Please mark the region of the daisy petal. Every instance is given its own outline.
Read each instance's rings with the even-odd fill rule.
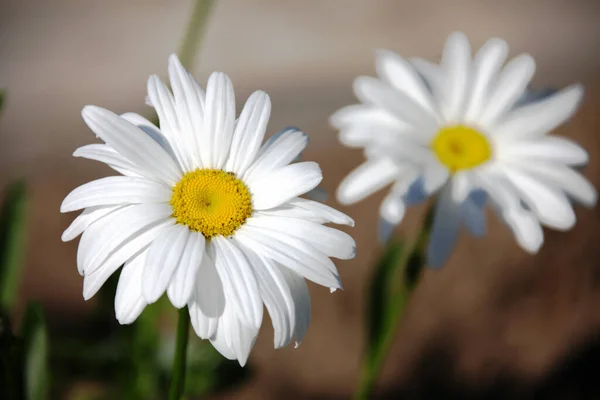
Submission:
[[[462,221],[469,232],[476,237],[480,237],[484,236],[487,230],[487,220],[484,207],[485,203],[479,204],[469,196],[460,205]]]
[[[322,181],[322,175],[318,164],[311,162],[302,162],[285,166],[247,182],[249,189],[252,194],[253,206],[255,210],[263,210],[275,207],[289,200],[305,193],[316,187]]]
[[[109,146],[104,144],[91,144],[78,148],[73,154],[74,157],[80,157],[97,161],[104,163],[116,171],[126,176],[131,176],[138,177],[143,175],[137,166],[132,163]]]
[[[61,205],[61,212],[65,213],[89,207],[116,205],[139,203],[167,203],[170,199],[172,195],[172,191],[165,185],[153,182],[145,178],[118,176],[108,177],[89,182],[73,190],[63,201]]]
[[[148,96],[160,120],[161,131],[169,141],[180,165],[184,171],[190,171],[194,169],[193,161],[184,143],[179,137],[180,128],[174,99],[172,94],[158,76],[152,75],[148,80],[147,84]]]
[[[147,304],[142,295],[142,286],[141,282],[146,258],[146,251],[128,261],[124,266],[119,277],[115,298],[115,315],[120,324],[130,324],[134,322],[144,309]]]
[[[144,117],[138,114],[134,113],[125,113],[120,115],[124,119],[128,121],[137,126],[147,134],[160,145],[163,149],[169,153],[174,160],[178,160],[171,145],[168,140],[155,125]]]
[[[300,198],[296,198],[289,201],[288,204],[292,206],[304,209],[312,213],[314,222],[325,223],[333,223],[343,225],[354,226],[354,220],[347,215],[331,207],[316,201]]]
[[[216,269],[212,254],[208,253],[212,246],[207,246],[202,261],[201,265],[197,273],[195,282],[194,301],[201,313],[208,318],[218,318],[223,314],[225,307],[225,296],[222,282]]]
[[[390,51],[384,50],[378,50],[376,59],[377,63],[377,74],[397,89],[403,92],[423,108],[437,118],[437,111],[434,106],[430,91],[427,88],[421,78],[409,62],[400,56]]]
[[[168,204],[142,204],[123,207],[115,211],[108,216],[99,220],[84,231],[79,244],[77,258],[78,268],[88,275],[98,269],[113,252],[136,236],[150,229],[154,226],[170,219],[172,211]]]
[[[569,119],[575,112],[579,106],[583,95],[583,87],[580,83],[570,86],[555,94],[550,96],[545,99],[517,108],[506,116],[494,131],[493,134],[503,140],[526,140],[540,137],[551,131]]]
[[[427,250],[427,265],[433,268],[441,268],[447,261],[456,243],[458,237],[461,217],[460,212],[460,205],[452,199],[451,190],[451,186],[446,186],[440,195],[436,202],[434,221]]]
[[[573,210],[566,196],[558,190],[552,188],[512,167],[504,166],[506,176],[516,188],[520,196],[534,212],[539,219],[541,223],[553,228],[560,230],[568,230],[574,225],[576,218]]]
[[[169,57],[169,68],[168,66],[169,77],[173,92],[176,112],[180,130],[178,139],[184,144],[190,160],[196,168],[202,166],[199,153],[200,145],[197,140],[204,129],[204,111],[198,95],[194,87],[194,80],[181,64],[177,56],[174,54]]]
[[[341,129],[356,125],[360,125],[366,127],[378,127],[392,129],[400,129],[409,127],[411,126],[398,119],[391,113],[378,107],[366,104],[359,104],[347,106],[335,112],[329,119],[330,124],[337,129]]]
[[[183,252],[187,243],[190,232],[188,228],[184,226],[176,224],[171,226],[163,231],[153,242],[149,248],[143,275],[142,284],[142,292],[145,300],[150,304],[155,302],[160,298],[167,288],[175,272],[180,266],[181,261],[183,257]]]
[[[291,237],[284,237],[270,231],[247,226],[243,226],[236,234],[236,238],[244,245],[265,256],[281,264],[285,267],[292,269],[307,279],[326,287],[333,288],[341,288],[341,283],[339,277],[335,272],[335,267],[328,257],[302,241]]]
[[[262,142],[265,134],[271,111],[271,104],[269,96],[264,91],[255,91],[248,99],[235,126],[232,140],[230,154],[225,169],[234,172],[237,176],[242,176],[254,160]]]
[[[202,143],[200,150],[203,165],[208,168],[221,169],[225,164],[229,151],[233,134],[235,121],[235,98],[233,86],[229,78],[226,74],[219,72],[214,72],[210,77],[208,81],[206,95],[205,122],[205,132],[200,143]]]
[[[291,340],[294,334],[295,312],[294,301],[291,294],[289,286],[279,268],[271,261],[261,257],[249,249],[240,244],[240,247],[251,262],[258,283],[261,296],[269,313],[274,330],[274,348],[280,348],[286,346]]]
[[[167,220],[157,224],[153,225],[134,236],[111,253],[99,267],[91,273],[85,272],[83,290],[83,296],[86,301],[93,297],[111,275],[121,266],[130,259],[145,250],[150,243],[160,234],[163,229],[171,225],[171,221]]]
[[[140,168],[140,171],[146,171],[144,175],[150,178],[157,178],[171,186],[181,178],[182,172],[165,150],[139,128],[115,114],[105,109],[94,106],[85,106],[82,112],[83,118],[90,128],[95,133],[110,146]]]
[[[494,38],[487,41],[475,56],[474,64],[473,79],[464,117],[464,121],[471,123],[476,122],[479,116],[491,89],[497,79],[498,74],[508,55],[508,46],[505,41],[497,38]]]
[[[394,115],[401,120],[413,126],[418,128],[423,136],[430,137],[435,133],[437,125],[435,116],[426,110],[407,95],[393,88],[388,84],[376,78],[363,76],[355,79],[354,84],[354,91],[357,97],[363,102],[381,107]]]
[[[443,102],[441,105],[442,114],[447,123],[452,124],[460,121],[464,110],[467,94],[469,82],[471,63],[471,53],[469,41],[466,36],[461,32],[455,32],[448,37],[442,57],[441,66],[446,75],[441,95]]]
[[[294,334],[296,338],[296,347],[301,343],[304,338],[309,326],[311,317],[311,310],[310,297],[307,285],[304,279],[297,273],[287,268],[280,268],[280,272],[290,288],[290,292],[294,303],[295,317],[294,327],[295,329]]]
[[[308,143],[308,136],[303,132],[295,128],[288,128],[271,137],[262,147],[257,155],[256,159],[248,169],[244,175],[246,181],[252,181],[258,179],[267,173],[272,172],[279,168],[286,166],[295,160],[298,155],[304,150]]]
[[[515,166],[521,169],[537,178],[565,191],[567,194],[587,207],[594,207],[597,201],[597,192],[594,186],[580,173],[566,166],[547,162],[530,162],[522,161]]]
[[[258,329],[262,323],[263,311],[263,307],[254,273],[247,259],[236,244],[231,240],[220,236],[216,236],[210,240],[214,250],[216,267],[222,282],[227,301],[227,306],[231,306],[236,315],[248,326]]]
[[[511,229],[518,243],[523,249],[532,254],[537,253],[543,243],[543,231],[538,219],[529,212],[520,209],[512,208],[501,212],[501,217]]]
[[[188,302],[193,290],[197,272],[201,264],[204,253],[205,243],[205,238],[201,233],[190,231],[187,241],[183,250],[183,254],[179,265],[175,271],[167,290],[167,294],[172,304],[177,308],[183,308]]]
[[[233,310],[226,309],[224,314],[220,319],[215,336],[211,341],[214,347],[226,357],[232,359],[237,359],[240,365],[243,366],[247,363],[248,356],[255,343],[259,328],[249,327],[242,323],[236,314]]]
[[[283,236],[289,235],[302,240],[329,256],[341,259],[350,259],[354,257],[356,252],[356,244],[353,238],[349,235],[339,230],[301,219],[261,215],[258,213],[246,221],[247,225],[274,231]]]
[[[121,207],[118,206],[100,206],[83,209],[83,211],[62,234],[61,239],[64,243],[74,239],[81,234],[90,226],[95,222],[108,215]]]
[[[368,161],[364,163],[349,174],[341,183],[337,190],[336,196],[339,202],[346,205],[357,202],[365,198],[388,185],[394,180],[400,171],[394,162],[387,158],[381,158],[376,160]]]
[[[442,89],[444,82],[444,74],[441,66],[421,58],[412,58],[408,60],[421,76],[435,97],[438,107],[441,102],[439,97],[441,96]]]
[[[477,122],[489,130],[493,129],[499,119],[507,113],[515,104],[524,93],[535,71],[535,61],[529,54],[522,54],[509,62],[504,68],[500,74],[497,81]]]
[[[587,164],[589,158],[588,154],[581,146],[569,139],[557,136],[549,136],[537,140],[513,142],[509,144],[497,146],[497,155],[500,160],[505,161],[536,160],[547,162],[560,163],[577,166]]]
[[[198,304],[195,300],[195,296],[193,292],[192,296],[192,300],[188,304],[190,316],[191,323],[194,330],[197,335],[202,339],[208,339],[212,338],[215,334],[218,326],[218,318],[212,318],[208,317],[203,313]]]

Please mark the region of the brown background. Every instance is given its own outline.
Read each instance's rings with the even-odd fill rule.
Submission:
[[[327,124],[327,117],[339,107],[355,102],[350,89],[353,76],[374,73],[373,48],[387,48],[405,55],[437,59],[446,36],[455,29],[465,31],[476,49],[494,35],[508,40],[512,56],[527,50],[535,57],[538,65],[534,86],[562,86],[578,80],[586,85],[586,97],[580,113],[557,132],[580,142],[592,155],[585,174],[599,187],[600,148],[598,110],[600,102],[600,1],[568,0],[489,1],[329,0],[323,1],[232,0],[217,2],[194,73],[203,83],[212,70],[226,71],[234,82],[239,107],[253,90],[264,89],[272,96],[273,109],[269,132],[273,133],[290,124],[307,130],[312,142],[304,157],[320,162],[324,172],[324,186],[332,194],[340,179],[362,160],[360,152],[338,146],[335,133]],[[72,150],[95,139],[78,114],[84,104],[97,104],[118,112],[150,113],[144,102],[146,78],[153,72],[166,77],[167,55],[177,50],[192,7],[192,1],[141,0],[1,0],[0,5],[0,87],[9,88],[8,102],[0,122],[0,183],[20,175],[28,178],[32,193],[26,268],[19,303],[39,298],[47,308],[51,324],[72,323],[94,306],[81,298],[82,282],[75,265],[76,242],[62,244],[59,236],[75,216],[58,214],[61,199],[75,186],[105,174],[108,169],[94,162],[71,158]],[[490,217],[489,234],[482,240],[463,235],[457,250],[443,271],[427,271],[408,308],[380,386],[381,394],[403,393],[419,398],[448,398],[450,391],[460,397],[501,393],[498,398],[553,398],[559,393],[573,391],[597,370],[600,359],[600,284],[598,211],[577,208],[578,223],[570,233],[546,232],[546,243],[538,256],[529,256],[518,248],[506,227]],[[338,263],[346,290],[330,295],[329,290],[311,285],[313,318],[306,340],[299,349],[272,350],[272,330],[267,319],[250,359],[256,370],[255,378],[240,389],[221,398],[348,398],[357,375],[363,339],[362,321],[367,279],[381,249],[376,241],[378,194],[355,206],[341,209],[356,218],[357,259]],[[422,209],[417,208],[410,212],[400,231],[409,234],[421,218]],[[593,382],[587,393],[596,393]]]

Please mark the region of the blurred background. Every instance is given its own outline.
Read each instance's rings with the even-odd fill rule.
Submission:
[[[600,188],[600,0],[488,0],[324,0],[320,1],[222,0],[215,2],[193,72],[203,85],[212,70],[228,72],[234,83],[239,110],[250,93],[259,88],[269,93],[273,104],[269,135],[289,125],[301,127],[312,139],[304,157],[321,163],[324,174],[323,187],[330,192],[328,203],[355,217],[357,227],[348,230],[358,241],[357,259],[337,263],[345,288],[331,295],[327,289],[310,284],[314,315],[306,339],[298,349],[273,350],[271,321],[266,319],[250,359],[249,377],[210,398],[252,399],[303,398],[349,399],[357,378],[364,340],[363,324],[368,278],[383,248],[376,240],[379,193],[353,207],[340,207],[332,196],[341,178],[362,161],[362,152],[341,147],[326,120],[330,114],[344,105],[355,103],[351,88],[354,76],[374,74],[374,48],[386,48],[402,54],[438,60],[447,34],[459,29],[467,33],[475,50],[494,35],[508,40],[512,55],[529,51],[537,61],[534,87],[563,86],[576,81],[584,83],[587,92],[580,113],[556,132],[580,143],[592,154],[585,175]],[[25,264],[13,316],[19,322],[27,301],[39,300],[45,309],[50,343],[85,332],[86,337],[105,340],[120,329],[115,324],[110,293],[106,315],[98,317],[102,295],[84,303],[81,278],[76,269],[76,241],[64,244],[59,237],[76,215],[60,215],[59,206],[65,195],[77,186],[111,172],[102,164],[70,157],[75,148],[95,140],[79,115],[84,104],[96,104],[119,113],[132,111],[151,116],[151,109],[144,104],[147,77],[155,73],[166,78],[167,56],[178,50],[193,8],[193,1],[141,0],[0,0],[0,87],[8,92],[0,121],[0,186],[23,176],[29,189]],[[600,385],[596,379],[600,357],[600,211],[577,208],[578,224],[568,233],[545,231],[546,243],[535,258],[519,249],[508,229],[493,217],[489,218],[489,234],[480,240],[464,234],[450,262],[441,271],[426,271],[408,306],[376,393],[382,398],[600,398]],[[62,371],[65,383],[53,388],[53,398],[74,399],[87,389],[101,397],[104,390],[97,374],[84,372],[74,364],[73,371]],[[423,208],[410,210],[398,234],[411,235],[422,217]],[[69,343],[54,348],[68,359]],[[172,333],[167,315],[164,331]]]

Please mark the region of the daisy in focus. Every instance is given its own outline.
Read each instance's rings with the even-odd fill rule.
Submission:
[[[287,129],[272,137],[261,148],[270,114],[270,98],[259,90],[249,97],[237,120],[234,93],[230,79],[224,73],[212,73],[205,92],[174,55],[168,62],[172,94],[156,75],[148,80],[148,99],[160,118],[160,129],[137,114],[118,115],[97,106],[85,106],[81,114],[88,126],[106,144],[92,144],[77,149],[73,155],[103,162],[122,174],[92,181],[73,190],[63,201],[60,212],[83,211],[63,234],[62,239],[67,242],[82,234],[77,253],[78,270],[84,277],[83,295],[86,300],[94,296],[109,277],[123,265],[115,299],[116,317],[121,324],[131,324],[148,304],[155,302],[165,293],[176,308],[188,306],[193,327],[198,336],[209,340],[222,355],[245,364],[262,322],[264,304],[271,317],[275,335],[275,348],[286,346],[295,336],[296,345],[304,338],[310,319],[310,300],[305,278],[333,290],[341,287],[338,271],[330,258],[349,259],[355,256],[355,242],[348,234],[322,224],[330,223],[354,225],[351,218],[326,205],[299,197],[315,188],[322,179],[320,167],[314,162],[293,162],[307,145],[307,135],[296,129]]]
[[[367,161],[348,175],[338,188],[337,197],[342,204],[352,204],[391,184],[391,188],[380,206],[382,236],[387,237],[402,220],[407,206],[420,202],[433,195],[437,195],[433,225],[427,250],[428,266],[441,267],[451,253],[460,229],[464,225],[472,234],[480,236],[486,233],[485,205],[489,204],[512,231],[521,247],[531,253],[538,252],[543,242],[543,226],[563,231],[572,228],[576,219],[570,200],[594,207],[597,197],[596,189],[575,168],[587,164],[588,156],[585,150],[567,138],[547,134],[571,117],[579,106],[583,93],[582,85],[576,84],[541,99],[532,99],[528,87],[535,70],[535,62],[529,54],[518,55],[505,65],[509,46],[501,39],[490,39],[472,58],[469,41],[463,33],[453,33],[448,39],[439,65],[420,59],[407,60],[389,51],[378,51],[376,61],[378,77],[358,77],[354,83],[354,92],[362,104],[345,107],[334,114],[329,122],[340,131],[339,140],[347,146],[364,148]]]

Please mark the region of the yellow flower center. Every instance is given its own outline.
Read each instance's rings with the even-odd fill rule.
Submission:
[[[175,185],[170,203],[173,208],[173,216],[179,224],[187,225],[191,230],[202,233],[207,239],[217,235],[230,236],[241,226],[252,213],[252,205],[250,192],[244,183],[232,174],[221,170],[209,169],[198,169],[191,172],[186,173],[182,179]]]
[[[492,154],[492,149],[485,135],[474,129],[463,125],[456,125],[442,128],[434,139],[431,145],[440,162],[446,165],[451,172],[455,172],[459,170],[472,168],[489,160]]]

